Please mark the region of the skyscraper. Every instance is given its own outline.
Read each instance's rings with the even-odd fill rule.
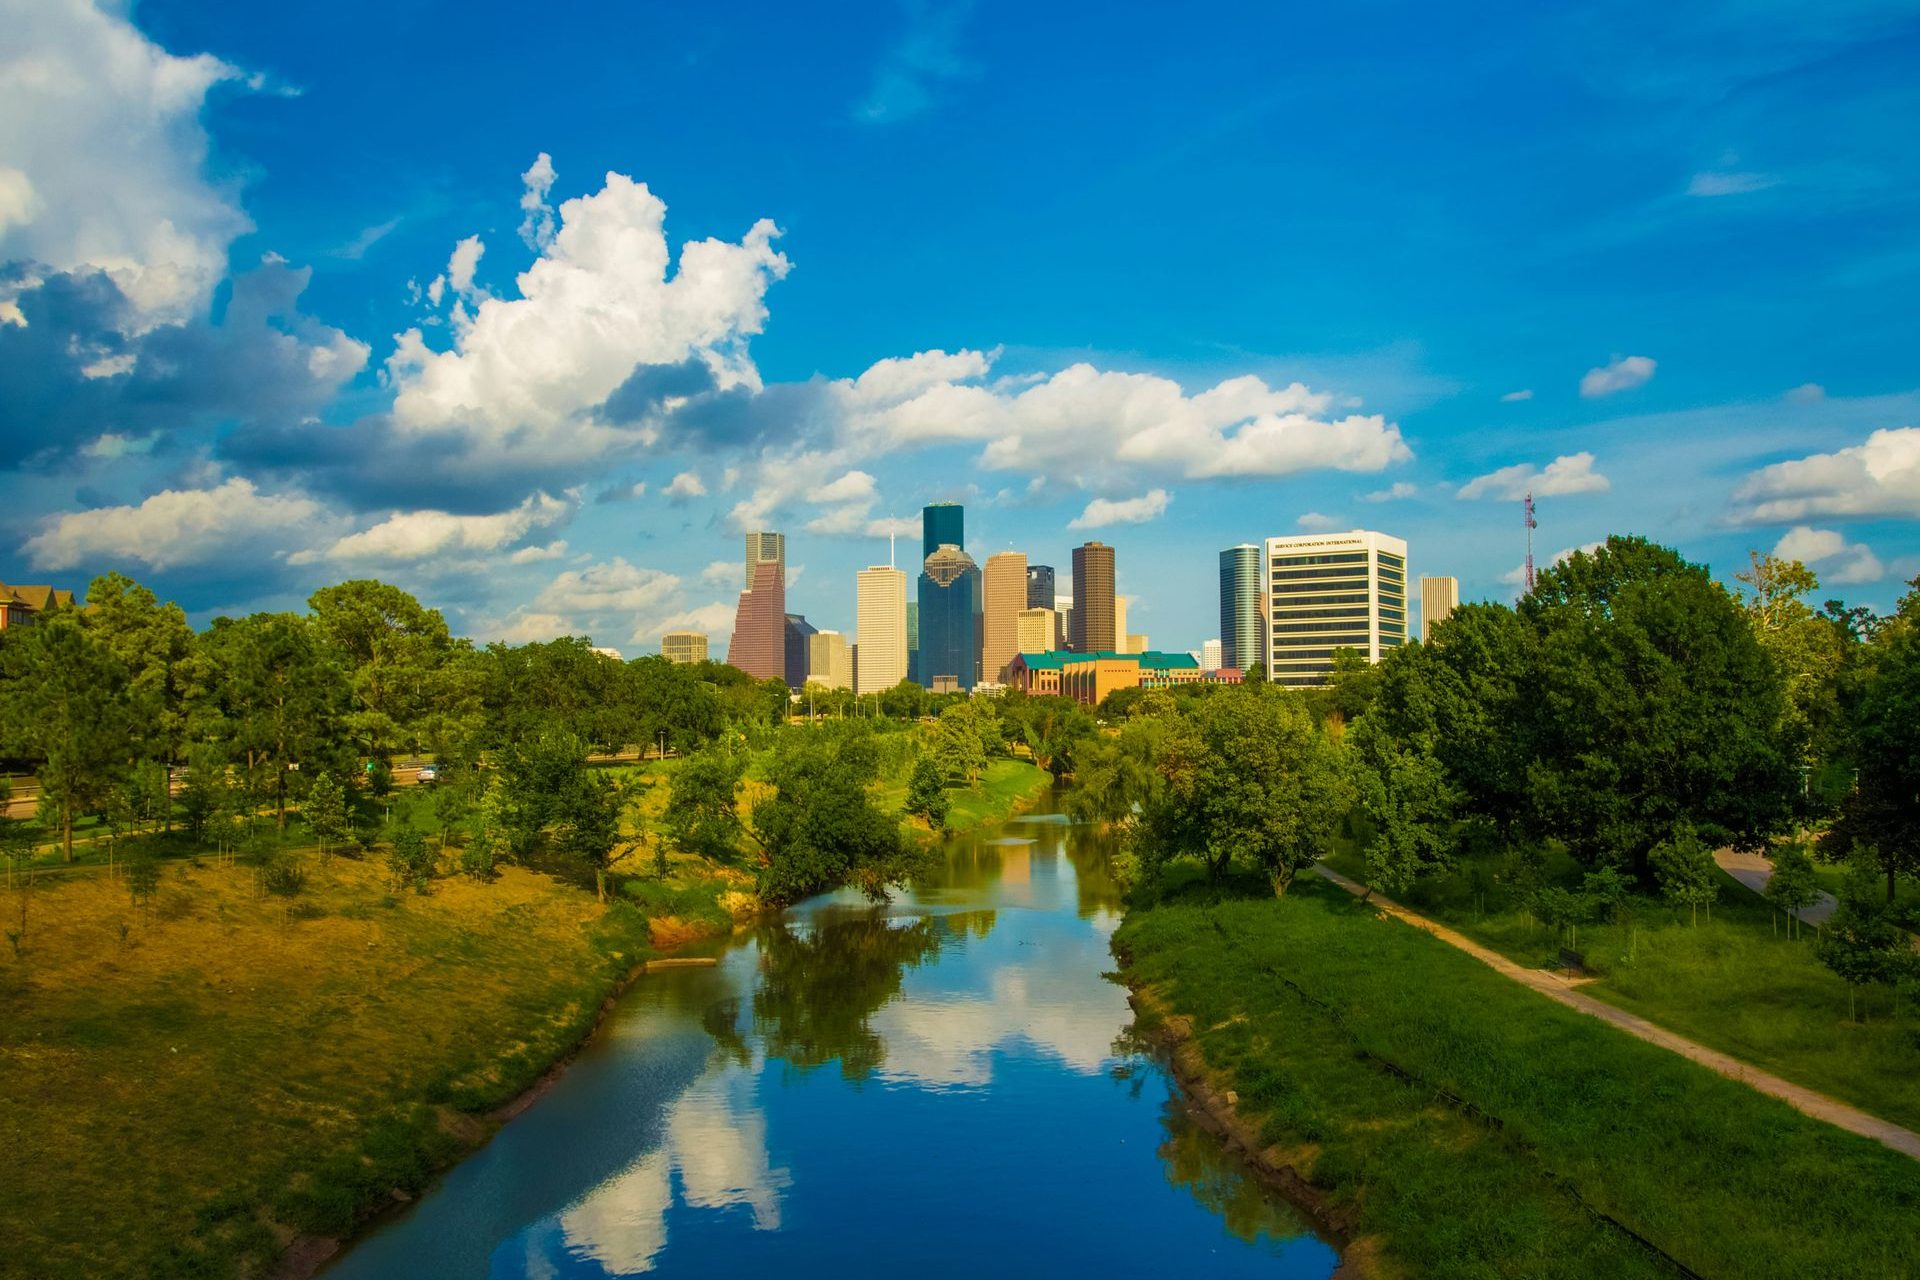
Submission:
[[[1458,578],[1449,576],[1441,577],[1423,576],[1420,580],[1421,608],[1420,641],[1424,644],[1428,642],[1431,628],[1447,618],[1459,605]]]
[[[891,566],[871,566],[858,574],[856,633],[858,657],[856,676],[858,693],[865,694],[892,688],[908,678],[908,651],[906,574]]]
[[[969,690],[979,681],[981,575],[973,560],[961,548],[945,543],[927,557],[919,582],[919,648],[918,679],[930,689],[943,677],[951,678],[958,689]]]
[[[1262,548],[1251,544],[1241,544],[1219,552],[1219,614],[1221,665],[1241,670],[1264,669],[1260,641],[1265,624],[1260,603],[1262,580]]]
[[[785,614],[784,619],[783,656],[783,678],[791,689],[798,689],[806,683],[809,674],[810,638],[818,631],[803,615]]]
[[[784,534],[776,532],[750,532],[745,535],[745,556],[746,586],[750,589],[753,585],[755,567],[762,563],[774,563],[780,567],[784,581],[784,557],[785,549]]]
[[[665,633],[662,637],[662,655],[670,662],[685,664],[705,662],[708,655],[708,636],[697,632],[675,631]]]
[[[1071,647],[1075,652],[1085,653],[1117,651],[1119,638],[1115,625],[1115,571],[1114,548],[1099,541],[1091,541],[1072,550],[1074,599],[1071,626]]]
[[[1028,600],[1029,577],[1024,553],[1004,550],[987,558],[983,576],[983,638],[980,674],[983,679],[996,682],[1002,679],[1002,670],[1018,651],[1018,619]]]
[[[729,644],[727,663],[758,679],[785,678],[785,658],[784,565],[768,559],[755,565],[749,588],[740,594],[734,628]]]
[[[821,630],[808,637],[808,674],[807,681],[831,689],[849,689],[853,687],[853,672],[851,655],[844,635],[835,631]]]
[[[1113,648],[1117,652],[1126,652],[1126,641],[1128,634],[1128,597],[1117,595],[1114,599],[1114,630],[1116,643]]]
[[[959,503],[945,502],[927,505],[923,510],[923,561],[944,544],[964,550],[964,507]]]
[[[1231,665],[1223,663],[1223,646],[1221,641],[1217,639],[1205,640],[1199,655],[1200,667],[1203,672],[1219,670],[1223,665]]]
[[[1268,538],[1264,550],[1270,593],[1268,625],[1272,636],[1268,667],[1272,682],[1299,687],[1326,684],[1335,650],[1352,647],[1373,663],[1407,639],[1405,563],[1408,547],[1403,540],[1376,532],[1357,530],[1349,533]]]
[[[1036,607],[1023,610],[1018,615],[1016,633],[1016,649],[1018,653],[1031,654],[1043,653],[1056,649],[1058,642],[1058,617],[1050,607]]]
[[[1026,607],[1054,610],[1056,593],[1055,570],[1051,565],[1029,565],[1027,572],[1027,592]]]

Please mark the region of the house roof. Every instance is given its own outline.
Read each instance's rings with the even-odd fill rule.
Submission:
[[[0,602],[16,601],[33,612],[41,612],[54,607],[67,607],[73,605],[73,593],[69,590],[57,589],[47,585],[29,585],[11,586],[0,582]]]

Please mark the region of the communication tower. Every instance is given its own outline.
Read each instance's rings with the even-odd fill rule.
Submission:
[[[1528,593],[1532,592],[1535,586],[1535,569],[1533,549],[1533,531],[1537,526],[1533,494],[1528,490],[1524,500],[1524,520],[1526,531],[1526,553],[1524,574],[1525,586]]]

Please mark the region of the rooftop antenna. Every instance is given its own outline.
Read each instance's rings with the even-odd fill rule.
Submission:
[[[890,517],[889,526],[889,568],[895,568],[895,542],[897,535],[897,529],[893,527],[893,521]]]
[[[1535,586],[1535,570],[1533,548],[1533,532],[1537,525],[1533,495],[1529,489],[1524,498],[1524,520],[1526,531],[1526,554],[1524,576],[1527,593],[1531,593]]]

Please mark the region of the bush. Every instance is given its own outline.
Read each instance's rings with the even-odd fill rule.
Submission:
[[[424,893],[433,875],[434,863],[424,835],[410,826],[402,826],[394,832],[387,854],[387,863],[390,887],[396,891],[408,888]]]

